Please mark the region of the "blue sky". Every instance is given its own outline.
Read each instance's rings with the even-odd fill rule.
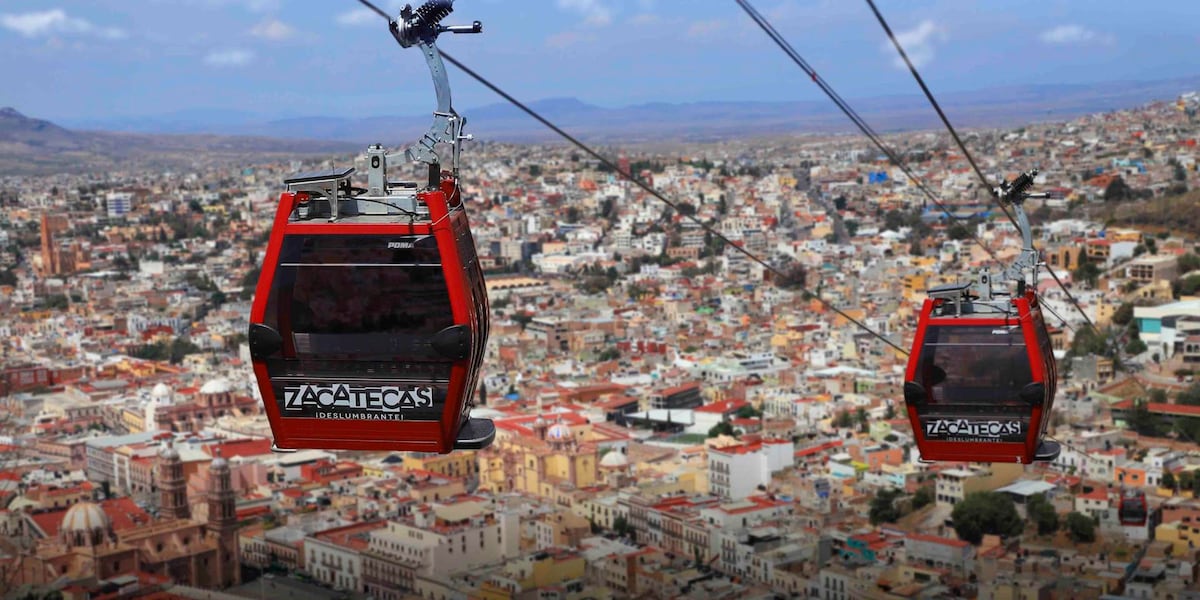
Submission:
[[[0,9],[0,106],[13,106],[30,115],[54,120],[122,118],[198,109],[246,111],[276,117],[315,115],[354,116],[425,113],[434,106],[430,81],[419,53],[399,49],[380,18],[365,12],[352,0],[3,0]],[[438,45],[522,100],[568,97],[607,107],[654,102],[823,100],[823,96],[731,0],[458,0],[449,23],[484,22],[482,36],[443,36]],[[876,0],[936,93],[1019,84],[1076,83],[1200,75],[1200,1],[1052,0]],[[902,68],[864,0],[758,0],[753,3],[845,98],[920,93],[910,75]],[[455,106],[461,110],[502,101],[451,67]],[[391,13],[403,3],[379,0]]]

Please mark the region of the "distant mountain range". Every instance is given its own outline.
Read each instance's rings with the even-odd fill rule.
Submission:
[[[0,175],[114,169],[136,166],[189,167],[208,161],[260,162],[316,155],[354,152],[369,142],[400,146],[419,139],[431,122],[431,114],[400,116],[271,118],[244,112],[217,110],[193,110],[128,119],[64,121],[66,127],[24,115],[11,107],[0,109]],[[854,131],[851,123],[829,102],[705,102],[681,104],[656,103],[616,108],[600,108],[571,97],[530,102],[530,107],[575,136],[589,141],[630,144],[660,141],[700,142],[751,136]],[[939,101],[955,125],[963,128],[1016,126],[1031,122],[1068,119],[1083,114],[1130,108],[1154,100],[1170,100],[1184,92],[1200,89],[1200,75],[1181,79],[1077,85],[1042,85],[1010,87],[939,95]],[[458,109],[468,120],[467,131],[482,140],[528,142],[558,140],[556,135],[511,105],[495,104],[472,109]],[[851,100],[851,105],[878,132],[941,128],[934,112],[921,95],[900,95]]]
[[[129,168],[136,166],[156,166],[164,168],[184,168],[203,165],[206,161],[254,161],[285,160],[305,155],[342,153],[357,150],[361,144],[332,141],[320,141],[206,134],[172,135],[152,133],[77,131],[64,128],[48,121],[29,117],[12,108],[0,108],[0,175],[40,174],[59,172],[83,172]]]
[[[571,97],[530,102],[529,106],[573,135],[595,141],[634,143],[659,140],[676,141],[706,141],[753,135],[844,132],[855,130],[847,118],[829,101],[783,102],[706,102],[679,104],[657,103],[605,109]],[[1172,80],[1115,82],[1080,85],[1033,85],[939,94],[938,99],[956,127],[1013,126],[1035,121],[1067,119],[1078,115],[1133,107],[1152,100],[1173,99],[1182,92],[1200,89],[1200,76]],[[431,114],[348,118],[317,116],[277,119],[236,111],[196,110],[135,119],[67,121],[74,128],[149,133],[199,133],[332,140],[399,145],[418,138],[430,124]],[[468,121],[467,131],[481,139],[503,141],[546,141],[558,136],[511,105],[500,103],[476,108],[455,107]],[[912,94],[849,100],[854,109],[879,132],[942,127],[924,96]]]

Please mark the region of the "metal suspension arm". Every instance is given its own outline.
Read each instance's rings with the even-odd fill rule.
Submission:
[[[1045,197],[1045,194],[1031,194],[1027,191],[1033,184],[1038,172],[1036,168],[1028,172],[1023,173],[1011,182],[1003,184],[995,190],[1002,202],[1013,207],[1018,228],[1021,235],[1023,244],[1018,258],[1000,273],[1001,280],[1021,282],[1036,285],[1036,273],[1039,262],[1038,252],[1033,246],[1032,229],[1023,205],[1024,200],[1033,197]]]
[[[441,33],[478,33],[482,31],[482,24],[476,20],[471,26],[444,26],[439,22],[451,13],[453,0],[430,0],[415,10],[407,4],[397,18],[390,21],[390,29],[394,37],[402,47],[407,48],[415,45],[421,48],[431,73],[437,98],[437,107],[434,113],[434,122],[422,138],[405,150],[407,160],[434,165],[440,160],[434,150],[438,143],[448,143],[453,147],[452,166],[457,171],[460,147],[459,141],[463,139],[462,131],[465,121],[453,109],[449,83],[443,60],[436,46],[436,38]]]

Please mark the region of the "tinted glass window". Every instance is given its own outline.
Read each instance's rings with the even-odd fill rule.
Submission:
[[[285,239],[272,289],[266,321],[292,342],[290,349],[294,357],[436,359],[428,346],[428,337],[453,324],[450,302],[434,236],[385,235],[365,236],[319,236],[290,236]]]
[[[1032,372],[1022,332],[1018,326],[930,326],[926,332],[918,364],[916,379],[928,391],[930,402],[948,404],[1023,404],[1018,397],[1019,390],[1032,381]]]
[[[281,355],[266,360],[277,402],[284,417],[335,420],[439,420],[447,398],[452,362],[434,351],[429,344],[431,336],[455,323],[434,236],[374,235],[286,236],[281,252],[263,322],[279,331],[285,341]]]

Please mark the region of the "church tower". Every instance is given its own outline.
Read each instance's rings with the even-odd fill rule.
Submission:
[[[216,577],[219,588],[226,588],[240,583],[240,566],[235,494],[233,489],[231,468],[227,460],[222,457],[218,447],[215,456],[210,465],[208,487],[208,515],[207,530],[218,542],[218,553]]]
[[[173,439],[168,439],[164,448],[159,457],[158,473],[159,479],[160,499],[159,503],[160,517],[166,519],[190,519],[190,513],[183,464],[178,450],[173,447]]]

